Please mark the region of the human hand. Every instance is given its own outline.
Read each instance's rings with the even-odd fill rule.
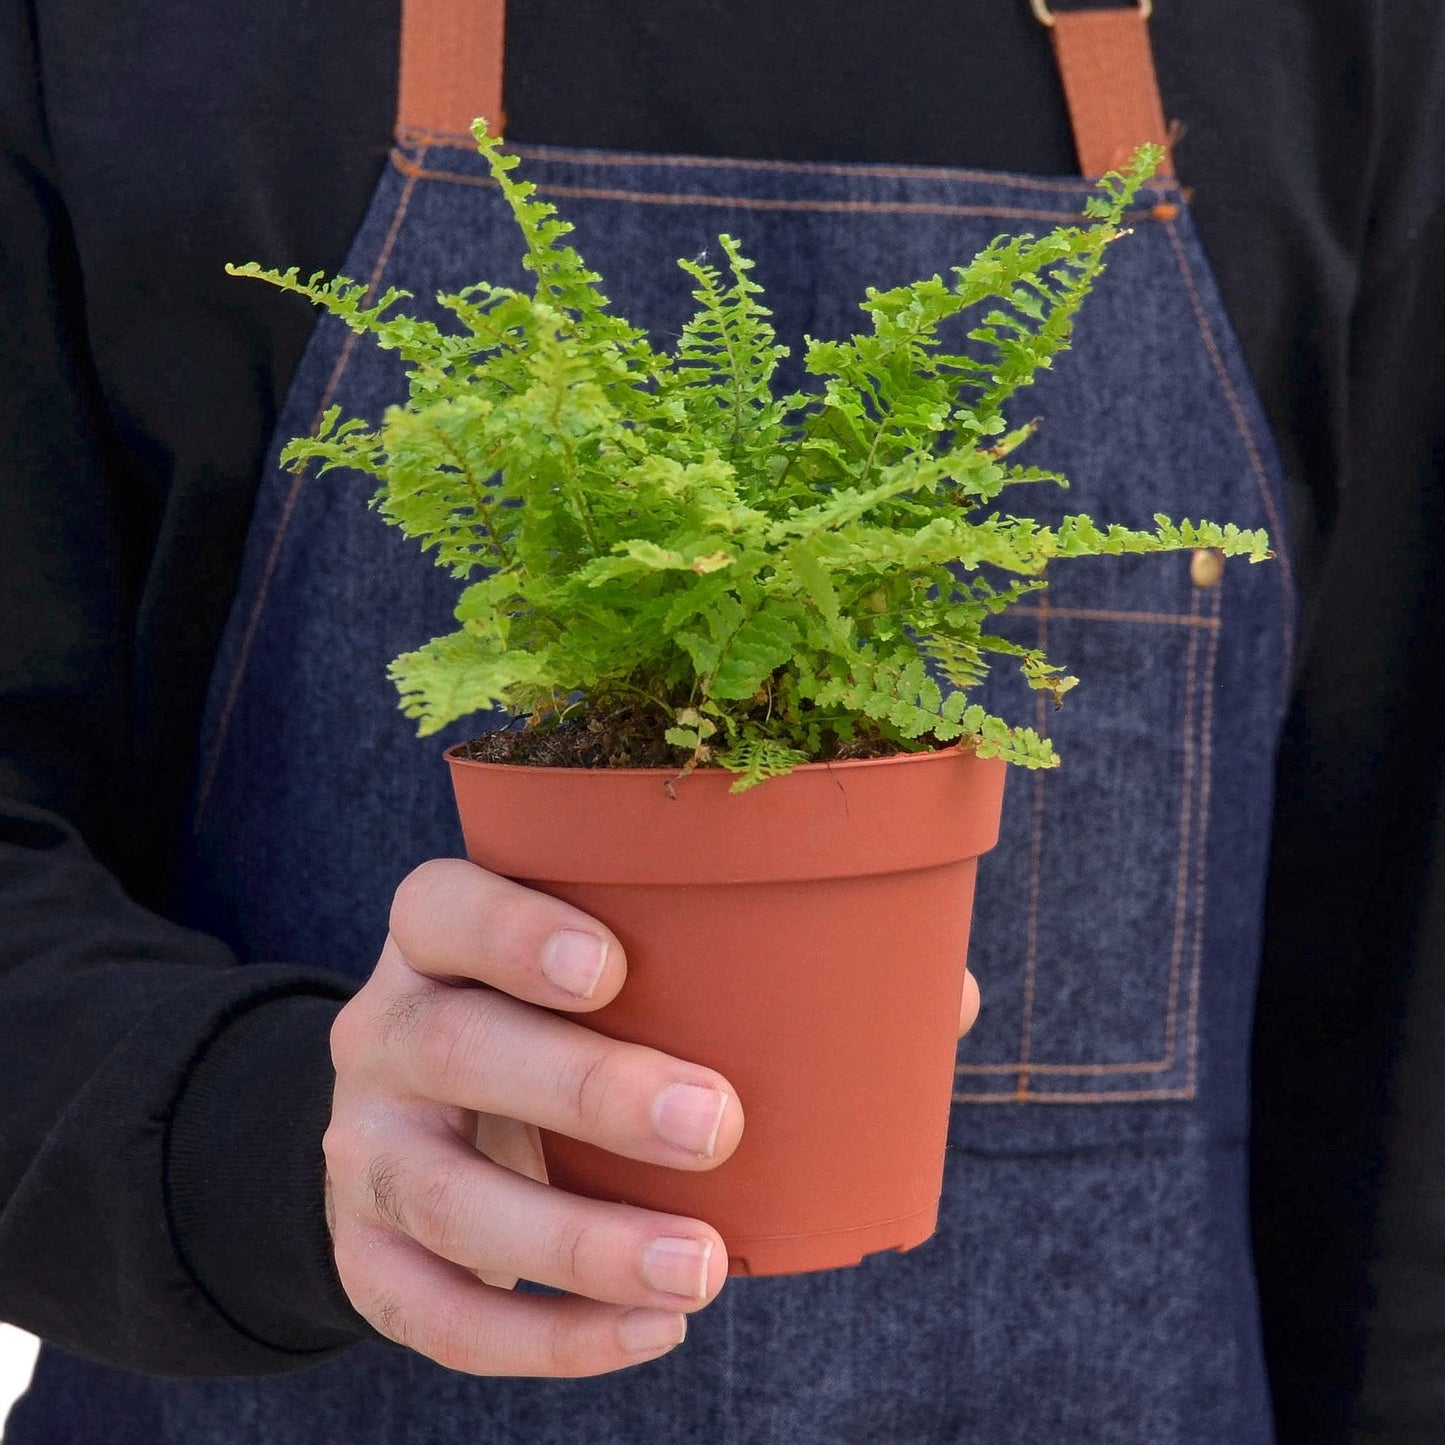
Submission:
[[[331,1034],[336,1077],[331,1121],[325,1136],[328,1218],[338,1274],[351,1302],[380,1332],[450,1368],[481,1375],[593,1375],[654,1359],[682,1342],[686,1314],[713,1300],[724,1282],[728,1257],[717,1231],[695,1220],[576,1197],[545,1184],[538,1125],[633,1158],[691,1171],[712,1168],[733,1153],[744,1126],[741,1105],[727,1081],[712,1071],[640,1046],[615,1042],[546,1010],[586,1013],[612,1000],[626,977],[623,949],[607,929],[577,909],[464,862],[436,859],[407,876],[394,896],[388,940],[370,979],[339,1014]],[[562,1297],[512,1293],[517,1277],[569,1292]]]

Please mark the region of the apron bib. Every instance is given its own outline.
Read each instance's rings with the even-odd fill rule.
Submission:
[[[983,1016],[961,1049],[939,1233],[922,1248],[821,1275],[731,1280],[676,1353],[644,1367],[589,1381],[471,1379],[388,1344],[365,1343],[318,1367],[271,1378],[171,1381],[131,1375],[47,1351],[8,1436],[17,1445],[399,1445],[644,1445],[935,1445],[1267,1445],[1272,1437],[1249,1250],[1245,1180],[1247,1062],[1276,745],[1286,687],[1293,607],[1277,467],[1265,422],[1177,186],[1167,177],[1149,193],[1080,318],[1073,347],[1022,402],[1045,420],[1027,459],[1073,477],[1069,494],[1030,493],[1029,504],[1145,526],[1156,511],[1270,527],[1281,559],[1258,568],[1204,554],[1075,562],[1006,626],[1085,679],[1057,714],[1002,668],[987,688],[992,708],[1049,731],[1066,759],[1060,771],[1012,776],[999,846],[981,862],[971,959],[984,996]],[[462,852],[441,748],[479,731],[475,720],[419,743],[384,673],[391,657],[449,628],[458,586],[366,508],[369,479],[283,473],[271,462],[259,489],[240,585],[211,686],[186,883],[185,921],[223,936],[245,961],[284,959],[367,977],[380,949],[394,886],[421,860]],[[691,314],[689,283],[673,261],[711,251],[723,230],[743,239],[784,339],[850,333],[864,289],[945,272],[1002,231],[1041,230],[1079,215],[1088,183],[932,168],[774,163],[520,147],[526,176],[576,224],[576,242],[622,314],[665,339]],[[513,226],[469,139],[456,133],[473,113],[499,114],[500,25],[454,28],[476,5],[409,4],[398,143],[344,270],[427,298],[478,278],[523,285]],[[322,319],[294,381],[273,452],[331,405],[373,419],[404,391],[396,360]],[[469,57],[480,90],[450,94]]]

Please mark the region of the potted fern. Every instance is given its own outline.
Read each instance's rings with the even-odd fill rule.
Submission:
[[[848,339],[806,341],[807,390],[775,394],[780,346],[747,259],[733,238],[719,237],[723,268],[684,259],[698,309],[669,351],[614,314],[553,208],[514,174],[518,163],[479,124],[475,138],[522,234],[530,292],[481,283],[438,299],[453,325],[399,315],[395,290],[372,302],[355,282],[236,267],[308,298],[407,362],[410,395],[376,426],[332,412],[283,454],[288,464],[358,469],[378,479],[375,507],[461,581],[456,630],[396,659],[390,672],[423,736],[476,711],[503,707],[519,724],[448,754],[472,861],[564,897],[610,924],[629,952],[629,983],[618,1001],[588,1018],[598,1029],[721,1069],[749,1107],[749,1126],[735,1155],[712,1173],[677,1174],[554,1137],[545,1141],[553,1181],[574,1190],[705,1218],[724,1234],[734,1272],[776,1273],[856,1262],[864,1253],[919,1244],[935,1227],[976,858],[996,841],[1006,765],[1057,765],[1048,739],[987,713],[973,694],[996,656],[1057,701],[1075,682],[1038,651],[991,634],[989,620],[1044,583],[1054,559],[1206,547],[1258,561],[1270,554],[1263,533],[1158,517],[1151,532],[1070,517],[1054,527],[1000,509],[1005,488],[1065,480],[1013,460],[1032,427],[1009,427],[1004,408],[1061,349],[1157,151],[1103,181],[1080,225],[997,241],[952,274],[865,296],[866,330]]]

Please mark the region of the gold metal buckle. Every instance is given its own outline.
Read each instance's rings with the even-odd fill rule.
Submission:
[[[1046,0],[1030,0],[1032,11],[1041,24],[1051,29],[1055,24],[1055,17],[1048,5]],[[1138,0],[1138,7],[1144,20],[1149,20],[1152,14],[1153,6],[1153,0]]]

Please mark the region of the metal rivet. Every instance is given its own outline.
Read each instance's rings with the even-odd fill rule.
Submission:
[[[1190,564],[1190,576],[1194,585],[1200,587],[1213,587],[1220,583],[1224,568],[1224,557],[1221,551],[1211,548],[1200,548],[1193,551]]]

